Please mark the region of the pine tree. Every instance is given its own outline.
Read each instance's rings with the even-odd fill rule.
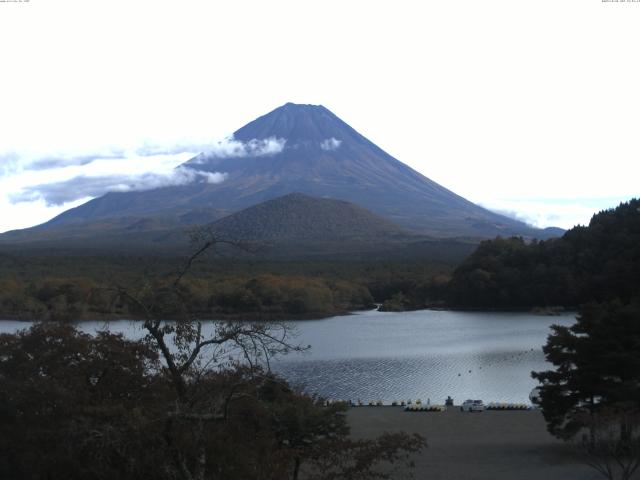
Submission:
[[[555,366],[555,370],[540,372],[532,372],[532,376],[541,382],[541,406],[550,432],[561,438],[573,438],[582,428],[589,427],[594,415],[604,411],[632,412],[640,410],[640,304],[624,305],[617,301],[600,304],[593,303],[583,306],[575,324],[570,327],[554,326],[544,350],[547,360]]]

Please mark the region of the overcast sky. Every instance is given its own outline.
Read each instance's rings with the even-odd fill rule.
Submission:
[[[535,225],[568,227],[588,221],[594,212],[640,195],[640,27],[640,3],[584,0],[329,1],[91,1],[26,0],[0,3],[0,210],[0,231],[35,225],[108,190],[125,190],[188,182],[194,178],[173,168],[248,122],[286,102],[322,104],[390,154],[449,189],[481,205],[514,215]],[[86,178],[85,188],[45,195],[46,185],[79,177]]]

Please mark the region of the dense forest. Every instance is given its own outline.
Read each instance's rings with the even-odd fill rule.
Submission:
[[[543,241],[527,242],[521,238],[499,238],[482,242],[475,252],[454,271],[453,277],[447,288],[448,303],[453,306],[469,308],[529,308],[537,306],[554,306],[575,307],[590,301],[602,301],[616,298],[626,302],[640,294],[640,200],[634,199],[613,209],[603,211],[593,216],[588,226],[578,226],[568,231],[560,238]]]
[[[284,318],[291,316],[302,318],[331,315],[373,307],[373,298],[365,287],[347,281],[295,276],[262,275],[253,277],[234,277],[219,279],[196,278],[185,281],[180,293],[188,299],[194,313],[204,318]],[[80,277],[63,278],[47,277],[40,280],[21,282],[14,279],[0,280],[0,310],[6,318],[64,321],[91,319],[136,318],[139,314],[117,296],[120,285],[111,285]],[[139,284],[135,290],[140,296],[150,292],[161,297],[166,283],[160,279]],[[165,318],[175,318],[178,313],[171,304],[165,303]]]
[[[372,307],[377,303],[400,309],[419,308],[429,296],[426,292],[439,288],[446,284],[454,267],[451,262],[355,261],[274,261],[261,258],[201,258],[191,266],[191,273],[181,286],[183,294],[191,303],[192,310],[202,318],[280,319],[287,318],[318,318]],[[153,291],[159,293],[184,262],[184,258],[133,255],[118,257],[114,256],[68,255],[61,253],[24,252],[0,255],[0,316],[6,319],[65,320],[135,318],[138,314],[117,296],[117,289],[124,287],[141,294]],[[174,318],[178,313],[167,304],[165,318]]]

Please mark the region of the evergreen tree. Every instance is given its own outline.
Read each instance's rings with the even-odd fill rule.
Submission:
[[[610,416],[613,411],[626,415],[640,411],[640,303],[623,304],[618,301],[599,304],[591,303],[583,307],[575,324],[570,327],[554,326],[544,350],[547,360],[555,366],[555,371],[533,372],[532,376],[541,382],[541,407],[550,432],[560,438],[569,439],[585,428],[592,426],[596,416],[604,412]],[[624,436],[624,427],[620,434]]]

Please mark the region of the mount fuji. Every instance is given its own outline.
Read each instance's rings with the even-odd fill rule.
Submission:
[[[65,212],[38,227],[4,235],[6,240],[25,241],[35,236],[60,239],[72,234],[76,238],[96,233],[103,228],[116,238],[119,232],[138,232],[143,235],[198,224],[208,224],[252,206],[293,193],[323,199],[341,200],[355,204],[413,234],[442,238],[459,237],[479,239],[513,235],[542,238],[558,235],[556,229],[542,230],[482,208],[440,185],[391,156],[355,130],[323,106],[288,103],[243,126],[233,134],[232,147],[223,151],[213,148],[196,156],[179,167],[200,172],[191,183],[143,191],[111,192]],[[205,180],[208,173],[217,173],[223,181],[214,184]]]

